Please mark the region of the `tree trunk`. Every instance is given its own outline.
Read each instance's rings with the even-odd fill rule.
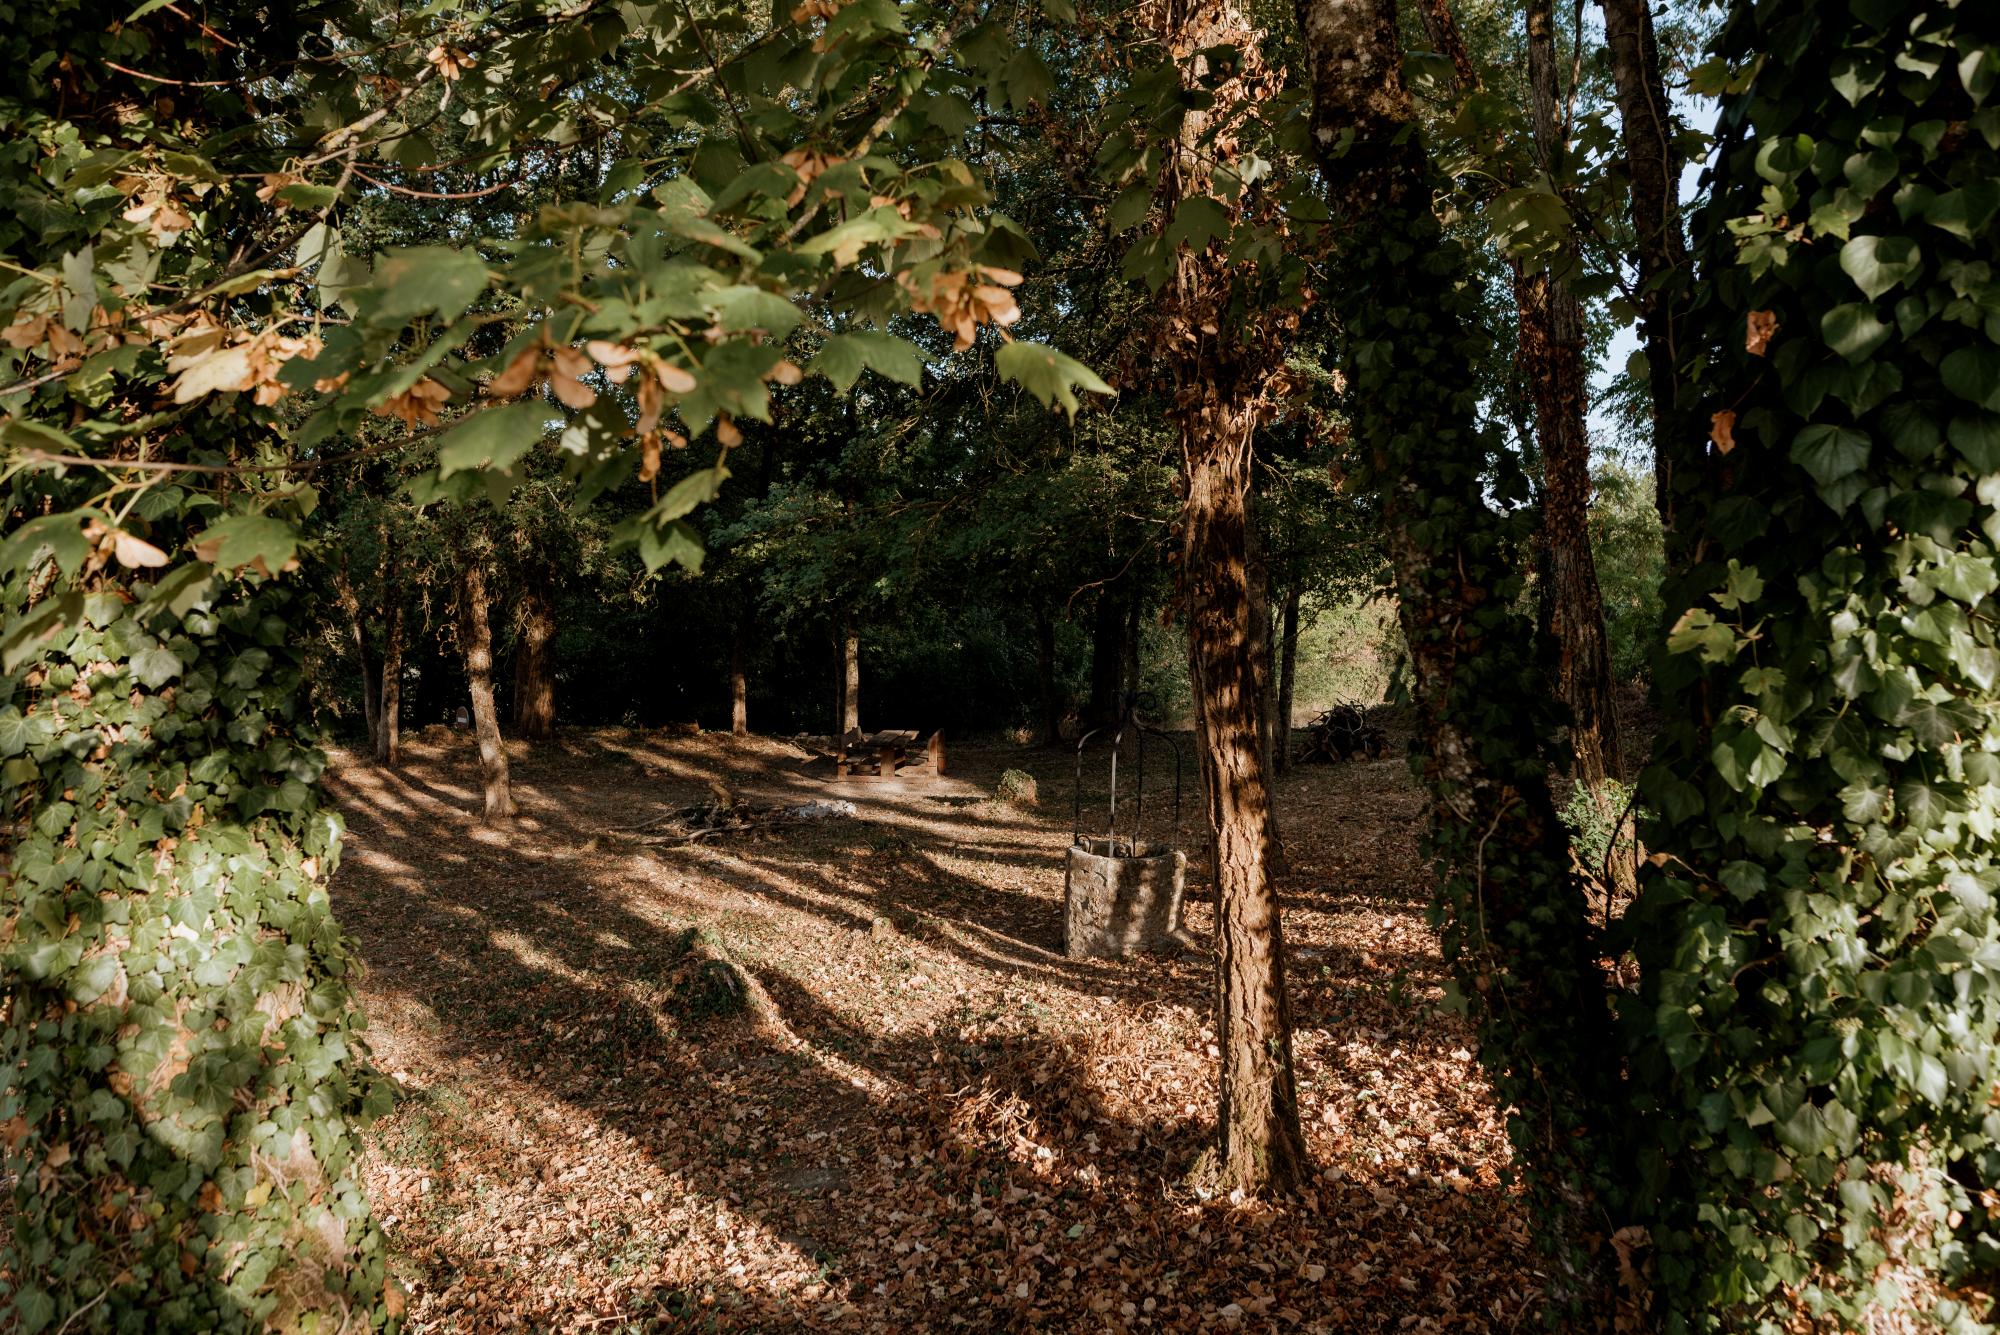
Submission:
[[[1313,82],[1313,130],[1340,244],[1331,278],[1345,294],[1347,407],[1366,480],[1378,493],[1424,746],[1421,774],[1430,806],[1424,845],[1439,873],[1437,891],[1445,949],[1479,1036],[1482,1061],[1511,1112],[1511,1132],[1542,1209],[1562,1211],[1603,1160],[1595,1142],[1618,1084],[1617,1064],[1581,1056],[1614,1050],[1605,982],[1597,966],[1587,900],[1569,868],[1568,844],[1546,782],[1554,720],[1540,690],[1533,624],[1511,611],[1522,586],[1514,555],[1523,546],[1518,514],[1489,504],[1493,455],[1477,421],[1481,386],[1452,351],[1472,336],[1479,318],[1471,258],[1432,213],[1436,175],[1405,85],[1394,0],[1299,0],[1299,23]]]
[[[497,718],[493,683],[492,642],[489,601],[485,572],[478,558],[467,555],[460,599],[462,647],[481,764],[484,795],[483,822],[492,826],[510,823],[517,810],[511,794],[507,758]]]
[[[1610,800],[1603,783],[1621,769],[1611,663],[1602,600],[1588,533],[1590,443],[1586,421],[1588,398],[1582,310],[1569,282],[1575,262],[1573,247],[1566,245],[1540,273],[1515,272],[1521,366],[1535,403],[1537,440],[1543,463],[1541,540],[1546,554],[1548,581],[1542,593],[1558,658],[1557,691],[1571,713],[1569,733],[1575,776],[1601,805]],[[1559,93],[1552,0],[1527,0],[1528,60],[1535,156],[1539,168],[1552,181],[1560,180],[1565,147],[1558,113]]]
[[[1086,726],[1096,728],[1114,727],[1122,716],[1122,678],[1124,673],[1126,604],[1117,596],[1115,583],[1100,585],[1093,621],[1090,693],[1085,712]]]
[[[732,623],[731,636],[729,678],[731,709],[731,735],[744,736],[749,733],[747,712],[746,629],[744,621],[740,618]]]
[[[1170,412],[1179,436],[1184,493],[1179,574],[1188,623],[1189,666],[1216,907],[1219,1036],[1222,1053],[1218,1120],[1220,1185],[1255,1195],[1294,1191],[1306,1177],[1308,1162],[1298,1111],[1274,858],[1277,853],[1261,720],[1268,645],[1258,618],[1249,513],[1253,435],[1273,377],[1282,368],[1288,330],[1281,312],[1247,317],[1231,305],[1231,268],[1220,244],[1183,245],[1160,297],[1156,362],[1172,378]],[[1210,174],[1218,148],[1207,140],[1216,119],[1276,94],[1280,79],[1261,62],[1262,37],[1231,0],[1202,4],[1163,4],[1154,10],[1157,39],[1181,59],[1183,86],[1202,86],[1213,103],[1188,111],[1169,150],[1158,198],[1168,211],[1194,196],[1216,200],[1228,211],[1241,203],[1222,199]],[[1211,67],[1209,51],[1232,48],[1240,60],[1227,70]]]
[[[1276,640],[1270,606],[1270,569],[1252,495],[1246,496],[1245,543],[1254,683],[1254,702],[1260,758],[1266,780],[1276,773],[1274,753],[1275,701],[1277,686],[1274,657]],[[1284,875],[1288,866],[1275,805],[1266,816],[1266,840],[1272,875]]]
[[[1182,566],[1188,604],[1190,673],[1196,705],[1199,765],[1211,836],[1210,869],[1216,896],[1220,1030],[1223,1041],[1219,1160],[1225,1183],[1255,1192],[1293,1189],[1304,1180],[1307,1156],[1298,1114],[1279,902],[1273,878],[1270,798],[1259,723],[1257,662],[1264,646],[1256,638],[1251,583],[1245,557],[1248,426],[1223,419],[1219,412],[1183,424],[1183,450],[1188,479]]]
[[[396,565],[392,560],[385,586],[388,614],[381,674],[379,726],[376,738],[375,755],[378,762],[392,768],[400,764],[400,727],[402,662],[405,613],[401,593],[395,582]]]
[[[844,735],[859,730],[859,717],[858,696],[860,683],[858,631],[851,622],[843,625],[841,636],[840,732]]]
[[[514,726],[518,736],[541,742],[552,739],[555,721],[554,660],[555,613],[550,589],[540,572],[534,572],[523,584],[520,606],[520,644],[515,660]]]
[[[1042,718],[1042,740],[1044,745],[1055,746],[1061,742],[1062,702],[1059,695],[1056,676],[1056,626],[1054,618],[1047,608],[1037,606],[1035,613],[1037,644],[1037,676]]]
[[[1674,407],[1679,379],[1679,342],[1686,323],[1688,256],[1682,228],[1678,191],[1682,160],[1674,143],[1670,109],[1660,67],[1648,0],[1600,0],[1622,129],[1636,245],[1639,327],[1647,365],[1654,430],[1656,500],[1664,526],[1672,530],[1674,479],[1689,461],[1687,433],[1677,428]],[[1698,450],[1701,433],[1696,432],[1691,447]]]
[[[1144,600],[1141,588],[1135,579],[1128,602],[1128,614],[1124,639],[1123,692],[1126,698],[1136,700],[1139,692],[1142,672],[1141,654],[1142,644],[1142,621],[1144,613]]]
[[[1299,627],[1300,594],[1296,581],[1286,592],[1283,603],[1279,682],[1274,753],[1276,772],[1282,774],[1289,772],[1291,761],[1291,736],[1294,705]]]
[[[332,572],[337,601],[348,621],[362,681],[361,694],[370,754],[379,747],[379,711],[381,673],[368,637],[359,598],[351,579],[344,549],[339,555]]]

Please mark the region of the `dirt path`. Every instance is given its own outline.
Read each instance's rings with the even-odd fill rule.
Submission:
[[[378,1061],[405,1089],[396,1112],[375,1130],[368,1184],[396,1247],[416,1330],[1505,1331],[1537,1319],[1535,1265],[1515,1198],[1499,1184],[1505,1139],[1458,1022],[1432,1011],[1442,976],[1411,842],[1418,808],[1400,760],[1307,769],[1285,782],[1281,810],[1296,869],[1286,886],[1301,1091],[1319,1180],[1307,1201],[1277,1209],[1201,1200],[1185,1183],[1215,1101],[1207,951],[1128,964],[1069,961],[1060,955],[1061,851],[1069,840],[1068,766],[1058,757],[1008,745],[957,750],[948,780],[834,785],[781,742],[602,730],[517,755],[521,828],[507,837],[476,828],[476,760],[459,738],[415,743],[400,774],[338,756],[334,789],[352,831],[334,899],[370,970],[363,987]],[[611,829],[704,798],[711,780],[762,798],[852,797],[860,818],[661,851]],[[986,799],[1005,766],[1036,773],[1045,803],[1028,813]],[[728,990],[714,959],[732,960],[752,982],[748,1015],[712,1015]],[[1191,886],[1188,928],[1205,941],[1213,924],[1204,886]]]

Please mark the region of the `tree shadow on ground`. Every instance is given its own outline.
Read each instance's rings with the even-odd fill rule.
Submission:
[[[1209,962],[1069,962],[1046,948],[1049,895],[995,890],[961,869],[953,841],[896,827],[890,855],[848,853],[848,831],[722,856],[660,858],[602,834],[603,815],[633,800],[583,776],[523,769],[532,830],[503,841],[472,826],[464,764],[424,762],[402,775],[350,768],[338,786],[357,841],[335,884],[340,916],[371,966],[370,1004],[385,1015],[383,1062],[420,1064],[418,1108],[456,1097],[454,1176],[499,1182],[490,1197],[527,1222],[492,1247],[479,1192],[454,1187],[425,1196],[397,1169],[379,1206],[426,1275],[417,1315],[486,1327],[495,1310],[547,1329],[627,1317],[659,1328],[1198,1329],[1234,1304],[1253,1321],[1296,1311],[1304,1329],[1482,1329],[1518,1320],[1536,1299],[1513,1201],[1491,1184],[1348,1167],[1307,1202],[1269,1211],[1202,1201],[1180,1180],[1207,1138],[1214,1078],[1204,1058],[1159,1042],[1146,1026],[1200,1022]],[[893,1023],[896,988],[952,961],[991,987],[916,1024]],[[747,974],[752,1014],[730,1019],[708,962],[720,954]],[[1064,1006],[1107,998],[1084,1024],[996,1009],[1014,993]],[[1362,1081],[1338,1048],[1300,1058],[1311,1080]],[[609,1191],[635,1203],[614,1217],[577,1199]],[[407,1108],[384,1134],[392,1150],[409,1142],[416,1113]],[[764,939],[773,921],[809,939],[803,951]],[[1360,976],[1365,966],[1342,952],[1338,977]],[[638,1208],[643,1189],[681,1204]],[[1501,1268],[1499,1276],[1471,1273],[1468,1256]]]

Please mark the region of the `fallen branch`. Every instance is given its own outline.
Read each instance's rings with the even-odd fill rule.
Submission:
[[[677,846],[740,831],[812,823],[832,819],[852,819],[856,813],[853,803],[841,800],[813,801],[795,805],[761,804],[745,801],[724,802],[719,800],[675,809],[633,826],[611,827],[619,833],[639,835],[638,841],[652,846]],[[661,826],[671,827],[657,834],[640,834]]]

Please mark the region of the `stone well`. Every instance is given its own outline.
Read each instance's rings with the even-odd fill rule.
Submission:
[[[1125,958],[1141,951],[1175,951],[1185,944],[1180,925],[1187,859],[1182,851],[1151,843],[1134,847],[1128,839],[1082,838],[1068,849],[1064,922],[1065,955],[1072,958]]]

